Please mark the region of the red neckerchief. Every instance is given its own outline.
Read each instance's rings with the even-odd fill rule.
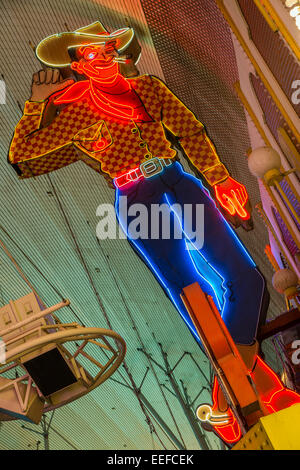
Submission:
[[[105,113],[114,117],[129,120],[133,120],[139,122],[149,122],[153,120],[147,112],[139,96],[132,88],[129,82],[119,72],[108,82],[107,80],[99,81],[89,80],[76,82],[68,87],[66,91],[61,94],[57,99],[54,95],[54,104],[63,104],[73,102],[83,98],[85,96],[90,96],[96,107]]]

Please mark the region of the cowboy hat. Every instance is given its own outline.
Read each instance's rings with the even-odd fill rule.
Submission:
[[[126,50],[135,38],[135,34],[133,28],[124,28],[116,31],[110,34],[107,31],[98,20],[90,25],[79,29],[73,32],[65,32],[49,36],[41,41],[36,48],[36,54],[38,59],[47,66],[54,67],[66,67],[70,65],[72,61],[68,51],[72,48],[75,48],[86,45],[93,44],[103,45],[107,42],[113,40],[117,40],[117,44],[116,49],[118,53]],[[134,47],[133,49],[138,52],[133,54],[133,59],[135,63],[138,58],[140,48]]]

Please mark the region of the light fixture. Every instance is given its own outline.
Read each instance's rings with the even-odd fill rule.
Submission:
[[[289,10],[290,16],[294,18],[295,18],[297,28],[300,30],[300,4],[299,0],[285,0],[285,5]]]
[[[300,6],[296,6],[290,10],[290,15],[295,18],[300,14]]]
[[[285,3],[286,7],[290,8],[294,6],[296,3],[297,5],[298,0],[286,0]]]

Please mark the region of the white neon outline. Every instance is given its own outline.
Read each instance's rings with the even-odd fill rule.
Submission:
[[[213,425],[227,424],[230,422],[230,418],[231,418],[229,414],[223,414],[215,415],[214,417],[213,411],[210,404],[202,404],[197,408],[196,413],[198,419],[202,422],[207,422]],[[203,407],[208,407],[209,409],[207,414],[206,415],[205,419],[200,418],[198,414],[198,411]]]
[[[188,252],[195,269],[199,274],[210,286],[214,292],[215,297],[218,304],[217,306],[221,316],[222,316],[223,310],[225,309],[226,299],[224,298],[227,291],[226,285],[223,289],[222,287],[223,294],[222,293],[223,301],[223,307],[220,303],[219,297],[216,293],[216,289],[200,272],[197,266],[195,261],[192,256],[190,251],[187,246],[187,249]],[[209,266],[212,270],[214,270],[217,275],[222,279],[222,286],[224,285],[225,280],[218,272],[206,259],[202,253],[198,250],[197,251],[199,254]],[[193,246],[193,244],[189,239],[189,241]]]
[[[230,225],[226,220],[217,207],[215,202],[212,198],[208,190],[204,185],[202,188],[207,194],[209,198],[214,204],[216,209],[230,230],[235,239],[243,250],[244,252],[250,260],[252,265],[263,281],[265,283],[264,277],[260,272],[256,264],[242,243],[239,239],[234,231]],[[204,255],[197,250],[198,252],[215,272],[225,281],[225,279],[207,260]],[[225,299],[220,315],[223,317],[227,299]],[[255,336],[256,338],[259,321],[259,316],[257,320],[255,332]],[[262,307],[263,297],[263,292],[260,299],[260,312]],[[215,292],[215,290],[211,284],[202,276],[205,279]],[[225,288],[223,296],[225,296],[227,290],[225,285]],[[217,298],[216,294],[215,295]]]
[[[72,32],[57,33],[53,35],[48,36],[41,41],[36,48],[35,52],[38,59],[43,63],[52,67],[65,67],[70,65],[71,61],[67,63],[61,64],[54,64],[41,59],[41,57],[38,52],[40,45],[51,38],[58,38],[64,35],[70,35],[87,36],[94,37],[96,40],[97,35],[83,32],[77,30]],[[130,39],[121,49],[116,49],[120,52],[128,47],[132,41],[135,35],[133,28],[129,28],[117,30],[116,32],[121,31],[127,32],[128,31],[132,31],[132,35]],[[104,37],[108,39],[103,42],[99,41],[94,43],[88,43],[87,45],[104,45],[110,38],[115,39],[115,36],[108,35]],[[68,49],[76,48],[84,45],[82,44],[77,44],[69,46],[68,45]],[[94,22],[94,24],[98,22]]]
[[[214,292],[216,300],[217,300],[219,306],[219,310],[222,312],[224,310],[225,302],[226,304],[226,299],[224,300],[223,307],[220,304],[218,297],[216,293],[216,290],[212,284],[202,275],[197,267],[195,262],[191,255],[190,251],[187,246],[187,240],[188,240],[198,253],[202,256],[204,260],[215,272],[223,281],[222,286],[224,281],[225,283],[225,278],[219,274],[217,270],[212,266],[211,265],[202,254],[200,250],[198,249],[197,248],[187,235],[183,228],[178,215],[172,208],[169,201],[166,193],[164,193],[165,198],[170,208],[170,210],[174,213],[178,220],[183,234],[184,234],[185,238],[186,247],[195,270],[205,282],[207,282]],[[223,300],[227,291],[226,287],[224,287],[223,292]]]
[[[140,52],[137,59],[134,64],[136,65],[140,60],[142,53],[143,52]]]
[[[198,340],[201,344],[201,340],[193,324],[192,323],[190,324],[181,311],[170,290],[164,281],[161,276],[154,267],[153,263],[152,263],[140,247],[135,243],[133,239],[130,238],[127,230],[123,225],[120,219],[118,217],[118,221],[123,231],[127,236],[127,237],[130,241],[142,255],[142,258],[146,259],[146,261],[162,284],[167,292],[170,298],[178,312],[190,330]],[[120,192],[120,188],[116,187],[116,195]],[[116,199],[117,201],[117,196]]]
[[[141,254],[153,271],[164,287],[180,315],[190,330],[199,341],[201,344],[201,340],[192,322],[191,325],[188,320],[184,316],[178,304],[175,300],[169,289],[164,281],[161,276],[154,267],[153,263],[149,259],[144,252],[130,237],[127,231],[124,227],[119,218],[118,221],[122,229],[127,236],[130,241],[136,248]],[[194,268],[199,275],[209,284],[214,292],[221,312],[220,315],[224,313],[226,302],[226,298],[224,302],[223,307],[220,307],[219,299],[217,297],[215,289],[210,282],[207,281],[201,274],[195,265],[195,263],[189,251],[188,251],[192,261]],[[222,215],[222,217],[229,227],[235,236],[234,238],[238,241],[243,250],[250,259],[256,268],[254,262],[231,228],[227,222]],[[207,261],[204,255],[197,250],[201,255],[207,263],[216,273],[220,277],[225,281],[224,277]],[[167,203],[170,209],[176,216],[178,219],[178,215],[172,210],[169,202],[166,193],[164,193]],[[180,224],[182,232],[194,247],[193,243],[186,234],[182,228],[181,224]],[[223,296],[224,298],[227,290],[225,285]],[[116,194],[118,193],[120,188],[117,188]],[[216,210],[221,214],[215,204]],[[214,202],[212,198],[209,196],[212,201]],[[205,189],[208,194],[208,189],[207,191],[205,187]]]

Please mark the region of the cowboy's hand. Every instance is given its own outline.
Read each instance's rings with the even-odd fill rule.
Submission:
[[[41,70],[33,75],[31,93],[30,101],[43,101],[49,98],[49,96],[56,92],[57,92],[74,83],[74,80],[70,79],[63,79],[58,69],[48,68],[44,70]]]
[[[251,230],[253,227],[253,223],[251,217],[251,207],[248,195],[245,186],[230,177],[229,176],[226,180],[214,186],[216,198],[220,205],[223,213],[227,220],[233,224],[236,228],[241,225],[246,230]]]

